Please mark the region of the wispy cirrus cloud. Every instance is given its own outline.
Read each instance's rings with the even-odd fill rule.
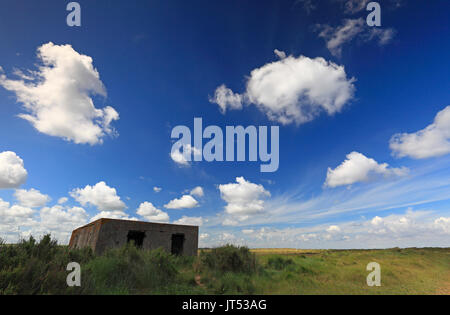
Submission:
[[[321,193],[308,194],[309,183],[302,184],[289,190],[274,195],[264,203],[264,216],[252,216],[250,220],[234,222],[233,226],[246,227],[250,228],[255,226],[268,225],[299,224],[312,225],[327,221],[331,221],[350,216],[388,212],[409,207],[423,207],[450,200],[450,183],[442,178],[450,177],[450,170],[447,166],[450,162],[450,157],[433,163],[427,163],[411,168],[407,176],[393,176],[390,180],[374,181],[350,187],[338,187],[334,189],[323,189]],[[226,218],[225,214],[215,217],[210,217],[206,227],[220,227]]]
[[[353,14],[357,13],[366,9],[368,3],[372,1],[370,0],[340,0],[338,1],[344,2],[345,13],[349,14]]]
[[[317,1],[309,0],[297,0],[294,2],[294,6],[299,5],[301,5],[303,8],[307,13],[307,14],[311,14],[313,11],[317,9],[316,2]]]
[[[351,42],[356,39],[359,39],[365,42],[373,40],[377,40],[379,45],[382,46],[390,42],[395,35],[396,31],[392,28],[381,28],[369,27],[363,18],[357,18],[353,19],[344,19],[341,25],[334,26],[318,24],[315,28],[319,33],[319,37],[323,38],[330,53],[336,57],[340,57],[342,54],[342,47],[346,44]]]
[[[323,223],[309,226],[297,227],[283,227],[265,226],[253,229],[234,230],[222,231],[221,233],[209,234],[209,237],[201,240],[202,246],[211,246],[224,243],[245,244],[249,246],[258,248],[267,247],[277,247],[282,243],[284,247],[312,249],[318,248],[322,249],[335,248],[361,248],[363,243],[364,248],[383,248],[429,246],[448,246],[448,239],[450,235],[450,216],[441,216],[431,211],[416,211],[409,209],[401,213],[377,216],[355,220],[344,221],[336,224]]]

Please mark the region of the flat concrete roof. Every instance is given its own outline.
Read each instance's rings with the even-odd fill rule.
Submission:
[[[181,225],[164,223],[160,223],[143,221],[128,220],[116,219],[102,218],[97,220],[74,230],[74,232],[88,227],[97,224],[95,223],[99,223],[102,225],[109,222],[116,222],[145,224],[148,225],[157,225],[163,227],[175,226],[184,227],[197,227],[198,229],[198,226],[188,225]]]

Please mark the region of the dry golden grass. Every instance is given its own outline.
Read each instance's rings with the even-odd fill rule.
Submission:
[[[435,294],[450,295],[450,248],[423,248],[367,250],[315,250],[286,248],[268,249],[250,249],[257,257],[259,263],[262,268],[262,272],[251,276],[245,283],[251,283],[254,288],[252,294],[357,294]],[[381,287],[367,287],[366,278],[369,273],[365,268],[369,262],[378,262],[381,266]],[[280,268],[274,268],[269,260],[281,258],[281,262],[288,260],[291,261]]]
[[[317,250],[303,249],[283,248],[273,248],[269,249],[261,248],[259,249],[251,249],[251,252],[255,253],[257,255],[268,255],[272,254],[283,255],[299,255],[318,254],[324,252],[324,250]]]

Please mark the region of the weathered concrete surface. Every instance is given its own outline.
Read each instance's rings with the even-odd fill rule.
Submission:
[[[141,248],[148,250],[162,248],[168,252],[173,253],[174,243],[173,238],[183,239],[182,244],[181,255],[193,256],[197,255],[198,247],[198,234],[199,228],[196,226],[189,226],[166,224],[132,221],[108,219],[101,219],[74,230],[72,234],[69,246],[71,248],[78,248],[91,247],[95,254],[102,254],[107,248],[121,247],[129,242],[129,231],[141,233],[145,233]]]

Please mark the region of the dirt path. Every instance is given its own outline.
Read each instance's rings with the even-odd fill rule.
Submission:
[[[448,281],[444,283],[444,285],[439,288],[438,289],[436,292],[437,295],[450,295],[450,281]]]
[[[439,295],[450,295],[450,273],[445,276],[444,275],[444,280],[442,285],[437,289],[436,294]]]
[[[199,275],[197,275],[196,274],[195,279],[196,284],[200,286],[200,287],[204,287],[204,285],[201,281],[201,276]]]

